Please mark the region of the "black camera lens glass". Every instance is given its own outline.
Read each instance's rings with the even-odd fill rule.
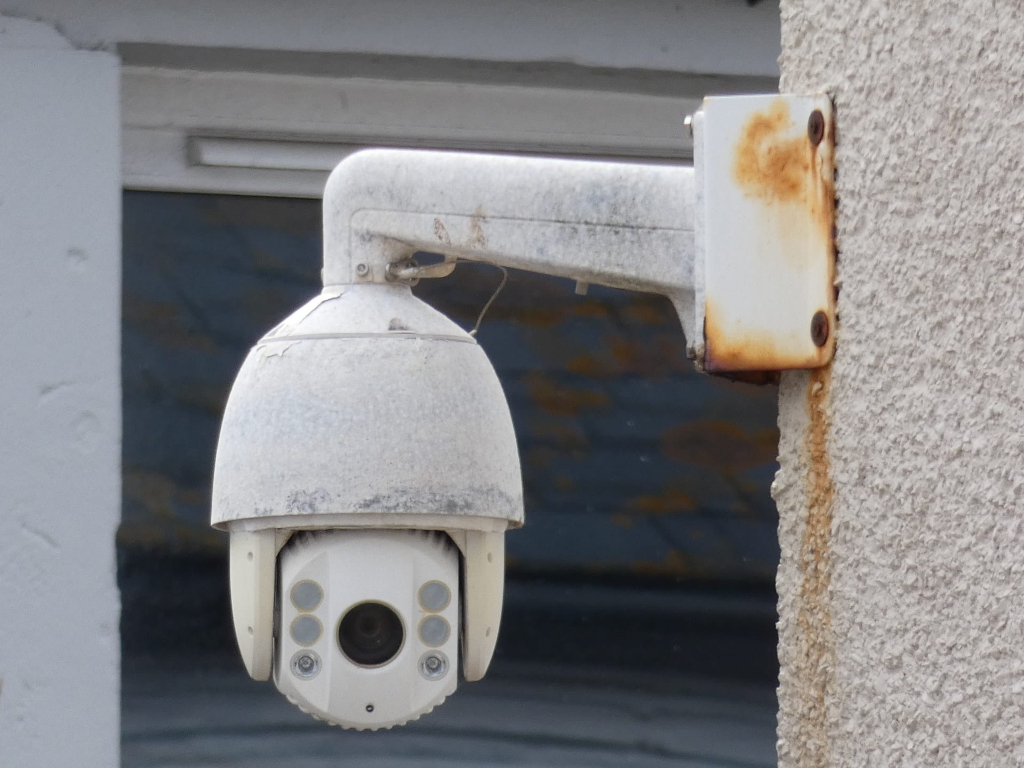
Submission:
[[[365,666],[380,666],[392,660],[402,648],[404,637],[404,630],[401,620],[394,610],[388,606],[378,602],[366,602],[354,606],[345,614],[340,623],[338,633],[339,644],[342,651],[352,662]]]

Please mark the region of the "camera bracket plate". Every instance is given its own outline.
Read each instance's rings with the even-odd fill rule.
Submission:
[[[691,117],[695,156],[695,300],[698,327],[703,329],[703,344],[694,351],[706,372],[717,373],[814,368],[828,364],[834,351],[836,319],[835,260],[834,123],[832,106],[828,95],[798,96],[706,97],[701,110]]]

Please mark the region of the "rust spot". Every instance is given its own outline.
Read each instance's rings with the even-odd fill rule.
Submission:
[[[470,235],[468,243],[469,247],[486,248],[487,244],[487,239],[483,229],[482,224],[488,219],[480,206],[474,212],[471,218],[469,227],[470,231]]]
[[[686,358],[683,337],[677,332],[649,337],[644,344],[637,344],[635,339],[618,336],[606,336],[603,340],[602,349],[608,354],[600,356],[589,354],[575,357],[566,364],[567,370],[580,375],[601,378],[635,375],[650,379],[661,378],[673,373],[688,374],[692,367]]]
[[[810,720],[813,736],[804,744],[810,758],[806,765],[823,766],[829,765],[828,696],[835,664],[835,653],[830,595],[832,567],[831,537],[833,517],[834,490],[827,444],[830,424],[826,409],[830,397],[831,367],[812,371],[807,392],[809,420],[805,443],[808,465],[806,480],[807,516],[800,548],[801,579],[797,614],[799,673],[803,678],[797,687],[804,700],[802,710]]]
[[[649,325],[671,324],[675,327],[679,327],[677,317],[669,302],[651,302],[632,302],[624,308],[623,313],[628,320]]]
[[[509,318],[523,326],[534,328],[556,328],[565,320],[565,312],[563,308],[536,306],[526,306],[524,307],[500,308],[492,311],[492,318],[502,317],[502,319]]]
[[[583,355],[572,359],[566,364],[566,369],[571,372],[582,376],[591,377],[597,377],[610,376],[614,375],[614,367],[610,365],[607,361],[594,355]]]
[[[759,189],[765,202],[792,203],[801,211],[799,216],[780,217],[781,234],[794,239],[813,237],[832,258],[833,264],[835,257],[835,214],[834,117],[827,122],[817,109],[814,114],[821,116],[823,122],[821,130],[830,140],[815,142],[813,136],[798,134],[791,138],[761,136],[762,142],[756,150],[752,141],[746,147],[742,139],[737,150],[734,170],[752,170],[750,166],[742,164],[740,159],[745,153],[747,161],[759,153],[766,163],[760,169],[770,171],[774,167],[781,176],[770,183],[764,176],[755,173],[753,177],[768,183],[749,186],[743,183],[737,174],[736,179],[748,193],[758,197],[754,189]],[[788,109],[781,99],[775,105],[781,105],[788,120]],[[830,275],[829,286],[834,278]],[[799,169],[799,183],[796,174]]]
[[[591,448],[587,436],[577,424],[549,419],[532,421],[529,428],[529,433],[538,443],[529,450],[523,452],[522,459],[524,463],[539,470],[546,469],[567,455],[575,459],[582,459]],[[562,491],[573,491],[576,486],[575,479],[567,476],[559,476],[552,481]]]
[[[747,432],[734,423],[711,419],[682,424],[671,428],[662,435],[662,450],[668,458],[682,463],[719,468],[732,473],[736,473],[775,461],[778,449],[778,430],[774,428]]]
[[[539,409],[553,416],[573,417],[582,409],[608,406],[611,402],[605,393],[590,390],[561,386],[550,378],[538,372],[532,372],[524,375],[523,380],[531,397]]]
[[[693,563],[678,549],[672,547],[662,561],[654,561],[642,560],[632,563],[630,570],[635,573],[646,576],[662,577],[671,576],[675,577],[699,575]]]
[[[551,480],[556,489],[562,492],[569,492],[574,491],[577,487],[576,479],[571,476],[565,475],[558,475]]]
[[[529,430],[532,437],[557,447],[561,450],[570,451],[584,451],[589,450],[589,442],[585,433],[577,424],[560,422],[549,419],[531,421]],[[564,478],[571,482],[572,478]]]
[[[768,111],[753,114],[744,127],[734,155],[733,178],[746,195],[766,203],[793,203],[806,201],[814,169],[813,165],[816,149],[807,136],[791,133],[794,124],[785,100],[777,99]]]
[[[125,320],[140,327],[159,344],[173,350],[199,350],[205,352],[215,353],[220,350],[214,339],[208,335],[191,330],[189,318],[184,315],[180,306],[170,302],[152,301],[126,296],[123,302],[122,314]]]
[[[743,194],[761,205],[766,225],[772,227],[774,244],[781,244],[781,254],[789,259],[820,258],[822,253],[830,257],[830,268],[821,291],[822,311],[828,324],[834,327],[835,194],[833,152],[834,121],[817,111],[821,126],[812,118],[806,126],[795,124],[786,101],[779,98],[767,110],[751,115],[741,132],[733,153],[732,178]],[[763,329],[742,327],[727,319],[739,309],[718,303],[726,301],[724,296],[707,296],[705,312],[705,369],[711,373],[818,367],[831,358],[833,344],[830,338],[817,347],[810,344],[806,329],[790,338]],[[809,312],[805,328],[809,328],[813,312]]]
[[[668,488],[661,493],[641,496],[629,501],[629,510],[641,513],[659,515],[691,510],[697,506],[691,495],[682,490],[674,488]]]
[[[827,342],[822,346],[813,346],[802,358],[796,351],[800,345],[788,351],[769,330],[744,328],[738,324],[726,325],[723,321],[723,314],[709,295],[706,299],[705,312],[705,354],[703,365],[708,373],[729,372],[744,372],[751,375],[735,377],[740,380],[755,384],[776,383],[778,379],[776,373],[780,368],[817,367],[829,359],[830,347]],[[806,338],[814,342],[808,330]],[[829,313],[823,311],[827,320]]]
[[[606,340],[606,347],[617,364],[619,374],[631,374],[649,378],[659,378],[674,372],[685,373],[690,367],[685,354],[685,345],[683,336],[677,330],[670,335],[660,335],[649,337],[644,345],[637,344],[634,339],[617,337]]]
[[[744,127],[735,154],[732,172],[735,180],[748,196],[770,203],[799,201],[805,196],[812,155],[807,137],[795,136],[784,138],[785,134],[790,133],[794,123],[785,100],[778,99],[769,110],[752,115]]]
[[[434,233],[439,242],[447,245],[451,245],[451,239],[449,234],[443,223],[439,218],[434,218]]]
[[[830,332],[828,317],[824,311],[819,310],[812,318],[810,332],[813,343],[819,347],[824,346],[829,338]]]
[[[809,117],[807,130],[809,140],[812,146],[818,146],[824,137],[825,131],[825,122],[823,114],[820,110],[814,110]]]
[[[705,314],[705,332],[706,347],[704,365],[709,372],[747,370],[761,371],[775,368],[780,355],[777,341],[768,330],[747,330],[724,326],[723,316],[714,300],[709,295],[706,299]]]
[[[632,517],[627,514],[618,513],[611,516],[611,521],[614,525],[626,529],[631,529],[634,525],[634,521]]]
[[[604,319],[610,316],[610,312],[607,304],[591,300],[586,301],[578,301],[573,304],[570,311],[572,315],[582,318],[595,319]]]

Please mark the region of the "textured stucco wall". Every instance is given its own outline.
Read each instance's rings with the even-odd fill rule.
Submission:
[[[780,397],[781,466],[774,491],[781,517],[780,620],[780,766],[1007,766],[1024,764],[1024,513],[1024,274],[1020,262],[1024,233],[1024,31],[1019,3],[975,0],[916,0],[902,3],[789,0],[783,4],[783,90],[829,89],[836,97],[838,128],[839,336],[831,372],[786,376]]]
[[[115,579],[114,539],[120,510],[120,382],[119,359],[120,239],[119,62],[108,53],[76,51],[49,26],[0,17],[0,349],[0,586],[0,765],[5,768],[114,767],[119,763],[119,690],[118,595]]]

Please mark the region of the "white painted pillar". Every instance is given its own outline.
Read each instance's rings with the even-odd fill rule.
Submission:
[[[1020,3],[995,0],[918,0],[856,3],[845,0],[784,0],[782,16],[782,88],[789,91],[829,89],[837,106],[838,228],[840,292],[837,349],[831,371],[785,376],[780,392],[781,468],[774,493],[779,509],[782,559],[778,580],[780,619],[779,757],[782,768],[839,766],[1024,766],[1024,225],[1024,30]]]
[[[70,766],[112,768],[119,763],[119,600],[115,577],[115,535],[120,515],[120,173],[119,62],[110,53],[75,50],[49,26],[0,16],[0,376],[0,765],[15,768]]]

